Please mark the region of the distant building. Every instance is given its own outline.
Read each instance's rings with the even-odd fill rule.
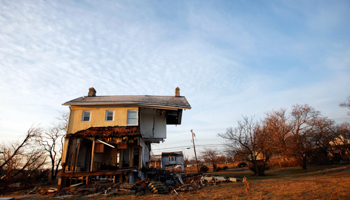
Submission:
[[[162,155],[151,155],[150,157],[149,164],[151,167],[158,168],[162,168],[162,164],[161,163],[162,159]]]
[[[173,169],[177,167],[181,167],[181,170],[183,173],[184,169],[184,162],[183,155],[182,151],[177,151],[179,152],[168,152],[162,153],[162,169],[165,170],[167,166],[168,167],[171,167]]]

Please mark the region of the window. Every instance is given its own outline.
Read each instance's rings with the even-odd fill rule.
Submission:
[[[169,161],[176,161],[176,157],[171,156],[170,158],[169,156]]]
[[[108,121],[113,121],[114,119],[114,111],[108,110],[106,112],[106,116],[105,120]]]
[[[89,122],[90,121],[91,111],[83,111],[82,121],[85,122]]]
[[[127,115],[127,125],[137,125],[138,123],[138,119],[137,114],[138,112],[134,110],[128,110]]]

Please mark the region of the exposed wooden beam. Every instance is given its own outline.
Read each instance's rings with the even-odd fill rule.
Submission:
[[[104,144],[113,148],[116,148],[114,146],[105,142],[98,139],[96,140]]]

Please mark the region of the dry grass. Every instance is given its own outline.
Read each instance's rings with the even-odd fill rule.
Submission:
[[[115,196],[112,198],[100,197],[96,197],[93,199],[144,199],[167,200],[179,200],[186,199],[190,200],[199,199],[232,199],[243,200],[250,199],[254,200],[283,199],[336,199],[341,200],[346,199],[350,199],[350,166],[339,165],[337,166],[320,166],[310,167],[306,172],[298,168],[278,168],[267,171],[267,176],[262,177],[254,176],[251,171],[247,170],[238,172],[225,172],[211,173],[227,176],[231,176],[240,178],[247,177],[247,183],[240,182],[234,183],[225,183],[205,188],[194,192],[165,195],[160,195],[148,194],[144,196],[127,195],[121,196]],[[246,188],[249,183],[249,197]],[[81,197],[69,198],[72,199],[81,199]]]
[[[349,166],[346,168],[339,168],[336,170],[329,170],[327,169],[335,166],[316,166],[304,171],[298,168],[282,168],[269,170],[266,177],[254,177],[250,171],[236,172],[222,172],[221,175],[234,175],[243,179],[243,176],[246,176],[249,183],[249,196],[247,195],[246,184],[242,182],[221,184],[203,189],[192,193],[183,193],[167,195],[149,195],[137,197],[133,196],[116,197],[115,199],[158,199],[162,200],[181,199],[186,199],[190,200],[197,199],[247,199],[251,198],[252,200],[269,199],[343,199],[350,199],[350,192],[349,188],[350,182],[350,175]]]

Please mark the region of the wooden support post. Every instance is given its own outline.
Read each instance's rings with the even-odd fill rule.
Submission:
[[[77,170],[77,165],[80,148],[80,145],[81,141],[82,140],[78,139],[76,141],[76,145],[75,152],[76,150],[75,155],[74,168],[74,172],[78,171]]]
[[[115,174],[113,177],[113,183],[115,183]]]
[[[89,183],[89,176],[86,176],[86,185],[90,184]]]
[[[91,160],[90,171],[93,171],[93,162],[94,154],[95,142],[95,138],[92,143],[92,149],[91,156]]]

